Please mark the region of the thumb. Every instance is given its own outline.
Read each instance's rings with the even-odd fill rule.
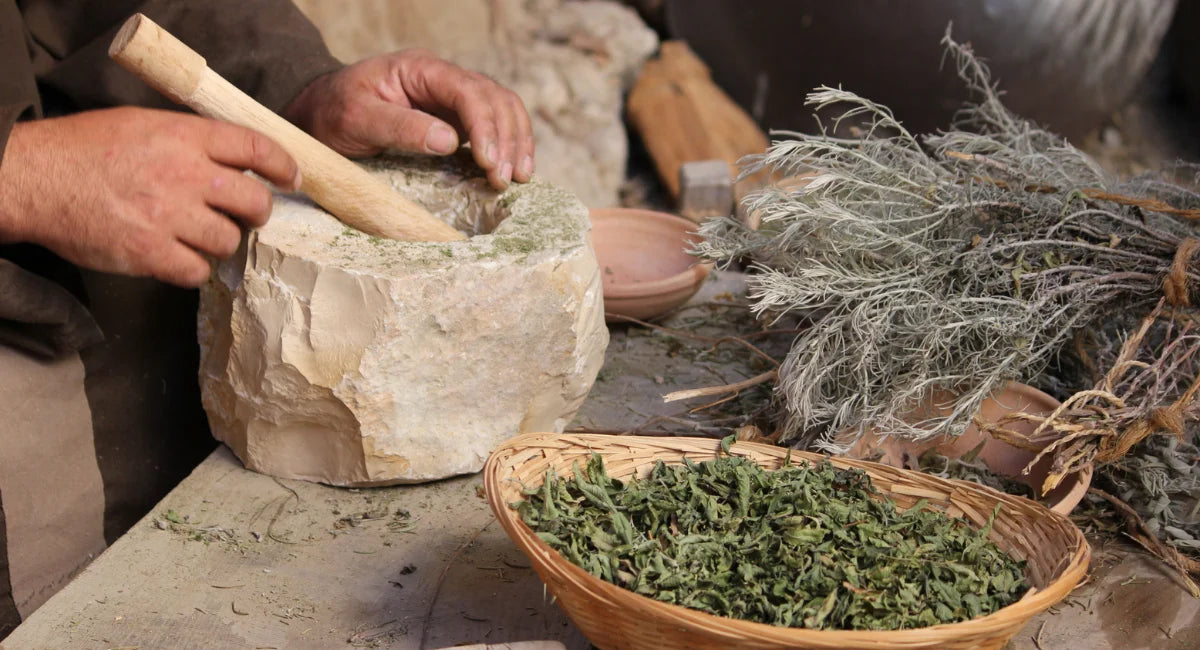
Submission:
[[[379,146],[408,152],[443,155],[452,153],[458,149],[459,141],[456,131],[444,121],[421,111],[384,103],[380,116],[374,122],[378,131],[370,135],[377,140],[374,144]]]

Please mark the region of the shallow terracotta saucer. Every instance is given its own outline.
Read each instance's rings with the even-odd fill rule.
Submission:
[[[643,320],[651,319],[678,307],[692,297],[704,282],[712,266],[689,254],[691,247],[699,240],[694,222],[671,214],[648,210],[621,208],[607,208],[591,210],[593,244],[601,270],[604,300],[606,312]],[[619,318],[609,322],[622,322]]]

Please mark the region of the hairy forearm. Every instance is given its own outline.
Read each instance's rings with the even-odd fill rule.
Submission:
[[[28,153],[35,146],[30,143],[30,125],[26,123],[17,123],[4,132],[5,143],[0,155],[0,243],[14,243],[28,241],[29,237],[28,221],[30,213],[30,203],[31,191],[28,175],[29,168]]]

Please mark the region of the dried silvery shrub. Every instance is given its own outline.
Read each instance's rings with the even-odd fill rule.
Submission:
[[[813,325],[795,341],[779,373],[778,394],[786,408],[785,441],[798,439],[832,451],[841,450],[868,428],[912,439],[962,432],[985,398],[1010,380],[1033,380],[1079,331],[1127,313],[1147,313],[1161,297],[1164,280],[1183,241],[1198,234],[1190,206],[1200,205],[1195,195],[1167,182],[1121,183],[1107,176],[1094,161],[1061,138],[1014,115],[1003,105],[984,65],[966,47],[947,38],[943,41],[979,102],[964,107],[951,131],[922,137],[909,133],[887,108],[844,90],[822,87],[808,97],[813,106],[847,105],[839,121],[817,135],[789,133],[744,169],[746,175],[768,170],[781,177],[810,174],[807,184],[784,183],[753,195],[747,208],[762,217],[757,232],[732,219],[708,221],[698,253],[714,261],[751,258],[750,294],[759,315],[800,314]],[[937,391],[953,396],[944,404],[949,414],[913,420]],[[1189,266],[1182,275],[1183,295],[1194,295],[1200,276]],[[862,130],[855,138],[834,137],[837,127],[852,123]]]

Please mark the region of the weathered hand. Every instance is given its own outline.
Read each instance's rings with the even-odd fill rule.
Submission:
[[[294,189],[299,185],[299,171],[293,159],[271,139],[248,129],[180,113],[134,108],[88,111],[68,117],[20,123],[12,130],[0,167],[0,239],[39,243],[78,265],[102,271],[152,277],[183,286],[200,286],[209,276],[210,266],[201,253],[221,258],[233,254],[242,234],[235,219],[250,227],[265,224],[273,201],[267,185],[241,172],[249,169],[283,188]]]
[[[527,182],[534,171],[534,146],[530,119],[519,96],[482,75],[467,71],[422,50],[413,49],[370,58],[314,80],[288,105],[283,115],[343,155],[355,157],[370,156],[389,148],[421,153],[445,155],[458,149],[460,132],[469,139],[474,159],[485,170],[492,185],[502,190],[512,180]]]

